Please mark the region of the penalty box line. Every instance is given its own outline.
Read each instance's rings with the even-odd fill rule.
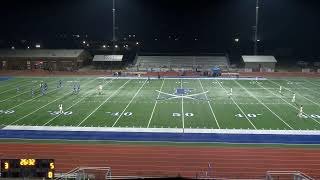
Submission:
[[[61,99],[71,93],[73,92],[70,92],[66,94],[61,97],[54,100],[53,101],[42,106],[28,114],[24,116],[9,124],[10,125],[14,124],[19,121],[27,117],[43,108],[57,101],[57,100]],[[93,80],[87,82],[83,85],[85,86],[95,80],[94,78]]]
[[[320,105],[317,103],[304,96],[303,96],[299,93],[293,91],[287,87],[286,86],[282,86],[289,91],[298,95],[302,97],[310,102],[311,102],[316,105],[320,107]],[[272,83],[277,85],[280,86],[281,86],[281,85],[271,80],[267,80],[271,82],[272,82]],[[287,81],[286,79],[285,81]]]
[[[14,106],[9,109],[9,110],[13,110],[13,109],[22,105],[29,102],[34,100],[35,99],[42,97],[41,95],[39,95],[35,96],[35,97],[28,100],[24,102]],[[47,94],[49,94],[53,92],[59,90],[55,88],[56,89],[54,89],[50,91],[49,90]],[[50,84],[55,81],[52,81],[47,84]]]
[[[260,86],[264,88],[272,94],[280,98],[281,99],[283,100],[281,101],[287,102],[285,103],[291,106],[291,107],[297,110],[299,110],[299,108],[298,108],[287,101],[279,95],[278,95],[271,91],[265,88],[264,86],[260,85]],[[317,123],[320,124],[320,122],[315,119],[314,118],[310,116],[311,119]],[[302,113],[305,115],[306,115],[308,114]]]
[[[295,128],[293,128],[286,122],[274,112],[260,100],[256,97],[249,91],[243,86],[239,83],[235,81],[238,85],[244,89],[249,95],[255,99],[262,105],[267,109],[275,116],[281,121],[288,127],[292,130]]]
[[[121,113],[119,117],[117,119],[112,126],[113,127],[114,127],[122,116],[126,110],[128,108],[135,98],[139,93],[144,86],[148,80],[145,80],[145,81],[135,94],[125,108]]]
[[[91,94],[92,94],[91,92],[95,90],[93,89],[92,89],[88,91],[83,98],[82,98],[77,102],[73,104],[71,104],[73,105],[69,107],[65,110],[67,111],[82,101]],[[61,116],[61,114],[58,115],[52,118],[47,122],[42,125],[45,126],[57,118]],[[112,79],[111,80],[106,82],[107,83],[104,83],[103,87],[110,83],[115,79],[117,78],[114,78]]]
[[[248,117],[241,108],[236,102],[232,96],[230,96],[230,98],[240,111],[245,117],[255,130],[256,129],[257,129],[250,119]],[[228,93],[226,89],[221,85],[219,81],[217,81],[220,86],[220,87],[224,89],[226,93]]]
[[[17,94],[17,95],[9,97],[9,98],[2,100],[0,102],[4,102],[10,99],[20,96],[29,92],[31,91],[25,91],[25,92]],[[49,84],[53,83],[53,81],[51,81],[47,84]],[[49,93],[57,89],[54,89],[54,90],[47,92]],[[37,97],[41,97],[39,96],[41,95],[37,96]]]
[[[95,109],[86,117],[76,126],[78,127],[82,124],[93,114],[103,105],[112,97],[116,94],[118,93],[118,91],[122,89],[127,83],[131,81],[131,79],[128,80],[122,85],[112,94],[103,102]]]

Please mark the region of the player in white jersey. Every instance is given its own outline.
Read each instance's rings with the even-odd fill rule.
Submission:
[[[99,94],[102,94],[102,85],[100,85],[99,84],[98,89]]]
[[[295,103],[296,98],[296,94],[294,92],[292,99],[292,103]]]
[[[61,104],[59,104],[59,114],[62,114],[63,112],[63,105]]]
[[[230,92],[228,93],[229,99],[232,95],[232,88],[230,88]]]
[[[279,93],[282,94],[282,86],[280,86]]]
[[[303,115],[303,105],[301,105],[300,108],[298,115],[301,119]]]

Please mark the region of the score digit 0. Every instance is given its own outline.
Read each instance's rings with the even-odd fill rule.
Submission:
[[[51,171],[49,171],[47,175],[49,179],[53,179],[53,172]]]

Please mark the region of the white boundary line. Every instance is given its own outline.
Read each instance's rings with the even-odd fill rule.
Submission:
[[[272,91],[265,88],[265,89],[274,95],[280,97],[280,99],[281,99],[285,102],[292,107],[297,110],[299,110],[299,108],[298,108],[287,101],[281,97],[281,96],[274,93]],[[316,122],[316,123],[320,124],[320,122],[319,122],[315,119],[310,116],[310,118]],[[263,87],[263,88],[265,87],[259,84],[259,86]],[[304,114],[306,115],[305,112]]]
[[[260,100],[256,97],[249,91],[243,86],[239,83],[240,82],[235,81],[238,85],[244,89],[250,96],[254,98],[262,105],[267,109],[275,116],[281,121],[288,127],[292,130],[295,129],[293,128],[285,121],[274,112]]]
[[[160,93],[162,90],[165,80],[164,78],[161,85],[159,92],[160,91],[158,94],[157,98],[152,111],[150,118],[148,123],[147,128],[149,128],[151,121],[153,117],[154,112],[158,102],[158,98],[160,97]]]
[[[182,108],[182,115],[181,113],[182,117],[182,124],[183,128],[182,126],[183,130],[183,134],[184,132],[185,127],[184,116],[184,105],[183,107],[184,103],[184,100],[183,102],[184,98],[183,96],[184,96],[183,94],[181,100],[182,104],[181,102],[182,106],[181,104]],[[181,90],[183,88],[182,84],[183,84],[182,78],[180,83],[181,85]]]
[[[73,93],[73,91],[72,91],[68,93],[59,98],[56,99],[42,106],[28,114],[24,116],[9,124],[7,125],[11,125],[14,124],[19,121],[27,117],[41,109],[57,101],[58,100],[63,98],[71,93]],[[83,84],[84,86],[90,83],[95,80],[97,79],[92,79],[94,80],[91,80]]]
[[[128,80],[122,85],[114,92],[104,101],[95,109],[87,116],[76,126],[78,127],[82,124],[93,114],[103,105],[112,97],[117,93],[118,93],[118,91],[124,87],[127,83],[131,81],[132,80]]]
[[[57,126],[23,126],[11,125],[3,128],[3,130],[23,130],[46,131],[67,131],[74,132],[72,131],[87,132],[139,132],[162,133],[182,133],[182,128],[128,128],[120,127],[122,128],[100,127],[85,127],[63,126],[65,127]],[[320,130],[269,130],[237,129],[198,129],[186,128],[185,131],[187,133],[205,133],[212,134],[210,133],[221,134],[266,134],[287,135],[320,135]]]
[[[143,84],[142,85],[134,95],[130,101],[121,113],[112,126],[113,127],[114,127],[122,116],[126,110],[128,108],[135,98],[139,93],[144,86],[148,80],[145,80]]]
[[[77,102],[73,104],[65,110],[67,111],[72,108],[72,107],[76,105],[87,97],[93,93],[88,93],[94,91],[94,89],[92,89],[86,92],[84,97],[82,98]],[[51,122],[55,119],[59,117],[61,114],[60,114],[56,116],[50,119],[50,120],[43,124],[43,126],[45,126]],[[112,79],[110,80],[105,83],[104,83],[103,87],[104,86],[107,84],[111,83],[113,81],[114,80]]]
[[[293,91],[289,88],[285,86],[282,86],[283,87],[289,91],[298,95],[302,97],[310,102],[311,102],[316,105],[320,107],[320,104],[317,103],[304,96],[303,96],[299,93]],[[279,84],[271,80],[267,80],[271,82],[272,82],[272,83],[277,85],[280,86],[282,85]]]
[[[249,122],[252,126],[253,127],[255,128],[253,129],[257,129],[253,123],[251,121],[240,107],[236,102],[232,96],[230,96],[230,98],[233,102],[238,108],[245,117]],[[226,89],[221,85],[219,81],[217,81],[220,86],[220,87],[224,89],[226,93],[228,93]]]
[[[229,77],[203,77],[205,78],[200,78],[198,79],[211,80],[257,80],[256,77],[241,77],[237,78]],[[174,80],[187,79],[193,80],[196,78],[194,77],[190,77],[178,76],[172,77],[168,76],[164,76],[163,78],[168,79],[176,79]],[[148,77],[118,77],[118,79],[148,79]],[[258,79],[259,81],[261,80],[263,81],[268,79],[259,77]],[[150,79],[159,79],[156,77],[150,77]],[[104,77],[97,77],[100,78],[106,78]]]
[[[212,107],[206,93],[205,94],[205,96],[210,109],[212,114],[214,118],[218,128],[221,129],[218,121],[216,117]],[[200,79],[198,79],[199,82],[203,92],[205,92],[205,91],[203,87],[202,83]]]

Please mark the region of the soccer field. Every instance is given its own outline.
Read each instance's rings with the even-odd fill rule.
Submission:
[[[184,78],[154,79],[115,78],[91,77],[34,77],[28,78],[16,77],[9,80],[0,80],[0,124],[2,128],[10,125],[29,126],[61,126],[84,127],[112,127],[145,128],[228,129],[303,130],[320,130],[320,79],[291,79],[240,79],[236,80],[230,79],[195,79]],[[45,95],[41,96],[39,86],[41,81],[48,83],[48,89]],[[79,93],[73,94],[74,83],[82,85]],[[303,105],[303,117],[297,117],[301,105]],[[101,83],[103,87],[102,93],[98,94],[98,87]],[[62,80],[63,87],[57,89],[58,81]],[[59,104],[63,105],[63,113],[59,113]],[[294,92],[296,96],[295,102],[291,102]],[[30,92],[34,88],[34,97]],[[282,85],[282,93],[278,92]],[[232,96],[230,94],[232,87]]]

